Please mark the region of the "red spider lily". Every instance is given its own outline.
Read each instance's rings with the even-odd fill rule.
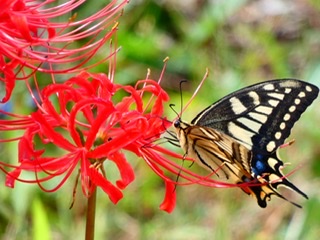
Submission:
[[[0,67],[1,75],[0,80],[6,85],[6,94],[2,102],[8,101],[16,80],[27,79],[31,75],[30,71],[38,71],[50,73],[63,73],[78,72],[98,64],[106,60],[108,56],[100,61],[90,64],[85,65],[91,58],[105,43],[115,33],[117,24],[115,21],[121,15],[121,11],[128,2],[128,0],[124,0],[120,2],[113,0],[99,11],[85,18],[81,19],[76,15],[70,17],[70,13],[80,7],[85,7],[85,0],[71,0],[54,7],[55,0],[38,1],[32,0],[2,0],[0,4]]]
[[[41,94],[42,104],[38,104],[38,110],[27,116],[10,115],[15,120],[1,120],[1,131],[24,130],[24,135],[12,140],[19,140],[19,163],[17,167],[6,163],[0,163],[1,169],[7,172],[6,185],[13,188],[16,180],[24,182],[36,183],[44,190],[49,192],[57,190],[69,177],[76,168],[80,169],[82,191],[89,197],[96,186],[100,187],[106,192],[113,203],[117,203],[123,196],[121,191],[134,180],[134,172],[121,150],[129,150],[141,157],[153,150],[147,145],[159,136],[171,123],[162,118],[163,110],[163,103],[168,100],[168,96],[161,88],[157,82],[150,80],[139,81],[135,87],[118,85],[113,83],[103,74],[91,74],[84,72],[61,84],[52,84],[44,88]],[[113,162],[119,170],[120,178],[115,184],[108,180],[104,166],[106,162]],[[62,177],[61,182],[55,187],[47,190],[42,183],[57,177]],[[29,180],[19,177],[23,171],[30,171],[35,173],[35,180]],[[52,156],[48,150],[51,145],[58,147],[62,153],[57,156]],[[123,93],[123,99],[118,104],[113,103],[113,95]],[[147,93],[151,94],[150,102],[145,105],[143,99]],[[7,168],[14,168],[13,171],[8,172]],[[172,186],[167,182],[168,188]]]

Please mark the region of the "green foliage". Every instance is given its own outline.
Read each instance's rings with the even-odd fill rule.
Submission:
[[[33,238],[31,239],[38,240],[50,240],[51,238],[49,220],[43,204],[39,199],[35,198],[32,205],[32,213],[33,219],[32,217],[33,222],[32,227],[33,225]]]

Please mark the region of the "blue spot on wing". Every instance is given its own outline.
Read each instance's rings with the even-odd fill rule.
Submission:
[[[266,172],[267,172],[268,167],[269,167],[267,163],[266,164],[267,157],[265,155],[261,154],[256,154],[253,156],[252,163],[251,167],[254,174],[255,175],[261,175]]]

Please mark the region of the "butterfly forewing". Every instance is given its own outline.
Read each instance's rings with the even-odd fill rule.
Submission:
[[[208,127],[219,130],[236,139],[250,149],[254,147],[266,153],[272,152],[278,147],[283,144],[285,139],[290,135],[291,129],[300,116],[318,95],[318,88],[308,83],[292,79],[284,79],[282,80],[273,80],[253,85],[232,93],[223,98],[200,113],[191,123],[195,125]]]
[[[266,207],[266,202],[273,194],[286,200],[277,190],[277,186],[285,186],[297,192],[307,198],[307,196],[294,185],[282,174],[281,170],[283,163],[277,155],[277,150],[289,135],[294,124],[318,95],[319,90],[316,86],[294,79],[285,79],[281,80],[272,80],[250,86],[230,94],[220,100],[199,113],[190,124],[183,123],[179,118],[175,123],[180,144],[186,153],[192,157],[202,166],[213,171],[223,172],[225,176],[233,182],[239,184],[249,182],[257,182],[263,185],[250,186],[240,185],[245,192],[257,198],[258,204],[262,207]]]

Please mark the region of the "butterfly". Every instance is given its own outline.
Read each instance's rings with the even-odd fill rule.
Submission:
[[[243,88],[228,95],[206,108],[193,119],[190,124],[183,121],[179,117],[173,124],[181,147],[187,156],[191,157],[201,166],[216,173],[218,177],[223,176],[231,182],[239,185],[244,192],[256,198],[258,205],[264,209],[267,205],[267,201],[271,201],[271,195],[275,195],[301,208],[301,206],[289,200],[279,193],[278,187],[283,186],[293,190],[307,199],[307,195],[300,190],[284,176],[281,170],[284,165],[278,154],[278,150],[281,146],[285,146],[285,140],[290,134],[292,127],[309,105],[317,98],[319,91],[317,87],[309,83],[294,79],[277,79],[263,82]]]

